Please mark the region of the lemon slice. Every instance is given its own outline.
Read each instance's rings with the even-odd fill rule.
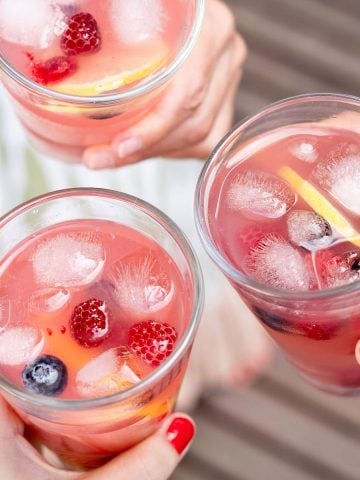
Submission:
[[[117,90],[125,86],[141,80],[150,75],[166,64],[167,58],[162,55],[162,56],[152,60],[152,61],[138,68],[131,70],[123,71],[117,74],[109,75],[100,80],[82,83],[73,83],[70,78],[68,81],[64,81],[53,87],[56,91],[67,94],[85,96],[96,96],[108,92]]]
[[[283,166],[278,170],[278,174],[291,185],[294,190],[313,210],[324,218],[341,234],[349,241],[360,248],[360,241],[359,234],[345,217],[309,182],[305,180],[296,172],[288,166]]]

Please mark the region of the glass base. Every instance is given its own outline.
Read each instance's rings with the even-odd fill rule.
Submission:
[[[308,383],[314,387],[326,393],[331,394],[337,396],[360,396],[360,387],[347,387],[345,386],[326,383],[320,381],[311,376],[309,376],[300,371],[299,370],[299,375]]]

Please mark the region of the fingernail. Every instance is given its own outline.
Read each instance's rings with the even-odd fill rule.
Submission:
[[[97,150],[96,149],[85,152],[83,159],[83,163],[90,169],[100,169],[105,168],[114,167],[116,163],[115,160],[114,155],[111,149],[107,149]]]
[[[123,159],[136,153],[142,149],[143,148],[143,144],[140,138],[136,137],[132,137],[125,140],[120,143],[117,148],[117,152],[119,157]]]
[[[195,434],[195,427],[193,422],[188,419],[184,417],[178,417],[173,420],[168,429],[166,435],[169,442],[172,445],[179,455],[181,455],[191,442]]]

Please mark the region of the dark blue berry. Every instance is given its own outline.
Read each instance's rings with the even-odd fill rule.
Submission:
[[[287,333],[299,333],[293,325],[288,321],[278,316],[268,312],[258,307],[253,307],[253,310],[256,316],[267,326],[273,330],[280,332]]]
[[[26,366],[22,373],[22,377],[24,385],[26,388],[38,394],[49,396],[56,396],[63,392],[67,384],[67,370],[65,365],[59,358],[49,355],[42,355]]]

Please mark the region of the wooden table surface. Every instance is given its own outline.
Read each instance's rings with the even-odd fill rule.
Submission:
[[[230,392],[215,392],[202,401],[194,415],[198,424],[198,436],[191,451],[173,476],[171,480],[360,480],[360,399],[333,397],[319,392],[305,384],[279,355],[274,364],[252,387]],[[360,96],[360,57],[358,53],[360,42],[360,0],[227,0],[235,13],[239,30],[247,40],[250,52],[243,81],[239,90],[236,103],[236,120],[255,113],[258,109],[274,101],[293,95],[318,92],[345,93]]]

